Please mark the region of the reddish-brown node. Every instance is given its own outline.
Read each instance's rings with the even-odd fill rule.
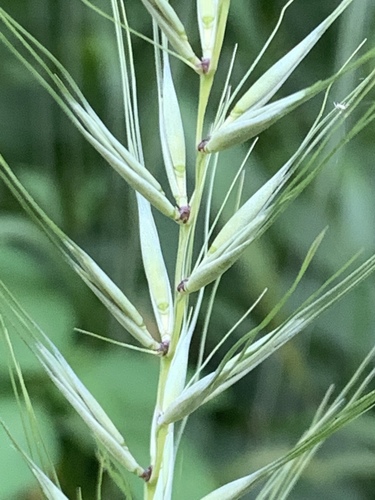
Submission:
[[[149,466],[148,468],[144,470],[144,471],[140,477],[146,482],[148,482],[150,479],[152,472],[152,466]]]
[[[186,224],[188,222],[190,215],[191,207],[188,205],[184,206],[182,206],[178,208],[179,214],[179,220],[184,224]]]
[[[167,355],[169,348],[170,342],[168,341],[163,341],[165,342],[161,342],[159,346],[158,352],[163,356]]]
[[[200,63],[200,67],[202,71],[203,74],[207,74],[209,70],[210,66],[210,64],[211,60],[208,58],[202,58]]]
[[[186,278],[182,280],[177,287],[177,291],[181,293],[186,291],[186,290],[185,286],[188,280],[187,278]]]
[[[205,138],[207,139],[204,139],[199,143],[197,148],[199,152],[203,153],[207,153],[206,152],[205,148],[209,140],[209,138]]]

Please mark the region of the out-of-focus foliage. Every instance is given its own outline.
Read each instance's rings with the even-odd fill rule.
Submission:
[[[302,433],[329,384],[344,385],[375,339],[375,287],[372,278],[316,322],[314,326],[232,389],[228,395],[192,418],[186,432],[177,481],[186,484],[186,500],[191,499],[280,455]],[[6,50],[0,46],[0,150],[25,185],[64,231],[88,251],[139,306],[146,319],[152,316],[141,268],[134,197],[125,184],[83,140],[49,97]],[[74,326],[125,341],[127,336],[59,258],[24,214],[4,186],[0,185],[0,276],[34,319],[45,329],[114,420],[134,440],[130,444],[141,459],[147,461],[148,432],[156,388],[157,366],[141,355],[103,345],[72,331]],[[289,306],[290,312],[361,247],[368,256],[375,248],[375,226],[373,161],[375,157],[374,128],[367,130],[346,147],[256,245],[224,276],[207,345],[213,346],[266,286],[270,289],[255,314],[259,320],[290,285],[312,241],[325,226],[330,226],[323,245]],[[2,0],[2,6],[54,53],[67,66],[98,113],[119,138],[124,137],[119,76],[112,25],[89,10],[78,0]],[[372,499],[375,486],[375,454],[374,415],[369,413],[325,445],[294,491],[291,498]],[[76,485],[82,485],[84,498],[93,498],[97,469],[92,446],[76,417],[66,409],[30,355],[20,346],[20,360],[26,370],[29,389],[55,432],[46,435],[63,487],[70,498],[74,498]],[[326,35],[277,95],[284,95],[332,74],[348,57],[364,37],[372,37],[375,29],[375,3],[359,0]],[[224,76],[235,42],[239,44],[233,79],[237,82],[255,57],[275,25],[283,0],[234,0],[221,63]],[[318,98],[262,134],[245,174],[244,200],[294,152],[314,118],[319,102]],[[134,39],[139,84],[141,120],[147,163],[163,181],[157,130],[157,98],[153,81],[152,48],[142,41]],[[259,74],[298,42],[338,4],[332,0],[297,0],[286,15],[283,26],[259,66]],[[179,63],[173,64],[190,152],[194,149],[194,128],[192,108],[197,105],[196,79]],[[214,206],[218,207],[243,154],[240,148],[223,156],[216,183]],[[21,478],[16,482],[4,482],[4,467],[0,473],[0,498],[21,498],[20,488],[31,499],[33,481]],[[129,23],[139,31],[151,33],[151,23],[140,1],[130,0]],[[0,355],[0,417],[9,420],[11,387],[6,382],[6,362]],[[160,227],[166,260],[172,266],[175,253],[176,227],[161,219]],[[194,2],[175,1],[174,6],[189,27],[193,42],[198,46]],[[339,102],[361,76],[361,70],[335,87],[331,99]],[[3,444],[0,448],[0,463],[10,463],[15,452]],[[213,98],[218,98],[222,87],[219,71]],[[108,489],[106,498],[116,498],[117,493]],[[107,11],[109,2],[95,2]]]

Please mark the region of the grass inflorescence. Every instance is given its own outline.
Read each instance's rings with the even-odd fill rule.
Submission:
[[[140,0],[152,27],[152,37],[136,32],[129,21],[131,1],[111,0],[111,13],[104,12],[87,0],[83,3],[111,23],[116,39],[123,105],[120,112],[125,125],[125,140],[115,137],[88,101],[76,81],[54,55],[0,7],[0,40],[51,96],[76,129],[134,192],[137,208],[141,260],[152,311],[146,319],[142,305],[130,299],[89,254],[54,223],[20,181],[4,158],[0,156],[0,177],[24,209],[48,237],[61,257],[68,263],[130,337],[130,342],[111,341],[157,359],[159,370],[153,417],[150,423],[149,462],[141,464],[127,437],[121,432],[45,332],[28,316],[4,284],[0,285],[1,329],[8,349],[13,385],[23,388],[17,398],[28,403],[20,408],[25,420],[31,419],[32,405],[12,345],[14,332],[28,345],[53,383],[81,418],[95,440],[101,473],[106,472],[127,498],[131,495],[126,475],[132,474],[144,483],[144,499],[186,498],[173,490],[178,450],[189,417],[253,371],[375,270],[374,256],[350,271],[350,261],[291,313],[278,322],[279,314],[304,277],[327,231],[322,231],[312,243],[288,292],[259,320],[258,309],[267,293],[265,289],[211,351],[206,345],[223,275],[239,262],[253,243],[258,242],[288,206],[303,192],[335,154],[372,122],[375,116],[375,103],[364,109],[360,106],[375,86],[375,70],[369,70],[338,104],[331,99],[332,90],[343,76],[374,64],[375,48],[362,54],[362,44],[335,73],[282,97],[274,97],[330,27],[355,0],[343,0],[319,25],[252,83],[248,83],[264,53],[283,26],[283,19],[294,0],[287,2],[268,40],[237,86],[231,87],[232,72],[240,46],[235,49],[224,80],[219,70],[230,10],[237,6],[229,0],[196,0],[196,25],[200,47],[191,41],[190,27],[185,27],[179,14],[167,0]],[[205,500],[239,498],[263,481],[258,498],[285,498],[325,439],[370,409],[375,403],[375,394],[366,388],[375,373],[367,368],[374,354],[373,349],[339,396],[331,402],[330,389],[305,433],[289,451],[256,471],[230,481],[204,496]],[[259,135],[319,94],[321,106],[298,148],[254,194],[242,202],[245,170],[257,151]],[[139,38],[153,47],[155,95],[157,99],[157,119],[164,173],[160,180],[144,154],[143,124],[140,118],[138,82],[133,44]],[[48,476],[53,460],[45,462],[18,445],[4,422],[4,428],[30,468],[46,498],[66,498],[55,474]],[[194,131],[187,131],[174,72],[175,65],[183,65],[197,81]],[[215,175],[221,167],[221,153],[240,145],[237,170],[218,210],[214,207]],[[176,252],[172,263],[165,260],[166,239],[158,220],[177,227]],[[194,372],[189,369],[194,335],[200,345]],[[221,88],[221,97],[213,110],[212,88]],[[253,326],[239,336],[238,332],[250,317]],[[97,497],[104,498],[101,475],[98,480]],[[30,440],[38,440],[37,430],[27,431]],[[346,126],[346,134],[337,140],[337,132]],[[101,335],[85,332],[101,340],[110,340]],[[237,199],[230,209],[232,197]]]

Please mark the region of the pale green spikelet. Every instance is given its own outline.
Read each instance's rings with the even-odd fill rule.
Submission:
[[[196,56],[189,42],[184,26],[175,11],[167,0],[141,0],[144,5],[151,15],[153,19],[158,25],[176,51],[188,62],[193,66],[198,73],[202,71],[200,59]]]
[[[70,240],[67,239],[63,242],[79,265],[71,261],[72,266],[85,282],[98,297],[122,326],[137,340],[145,347],[154,350],[158,350],[160,346],[158,342],[154,339],[145,326],[143,318],[133,304],[127,298],[124,294],[104,272],[95,262],[92,258]]]
[[[162,343],[169,343],[173,327],[173,302],[170,284],[161,248],[157,230],[149,203],[139,195],[137,197],[142,258],[152,304]]]
[[[141,477],[145,474],[144,470],[137,462],[129,450],[122,436],[104,411],[95,399],[82,383],[56,348],[51,351],[47,349],[40,343],[36,343],[35,347],[37,355],[51,379],[78,413],[87,425],[95,438],[102,444],[107,451],[115,460],[129,471]]]
[[[72,110],[78,117],[82,124],[77,124],[85,137],[92,145],[114,169],[117,172],[121,175],[128,184],[141,194],[160,211],[165,215],[178,221],[179,215],[175,207],[171,204],[165,195],[160,185],[148,170],[120,143],[110,133],[95,114],[89,113],[85,110],[78,103],[66,96]]]
[[[207,68],[206,72],[208,75],[216,71],[224,36],[230,4],[230,0],[197,0],[197,11],[198,23],[202,52],[202,60],[206,64]]]
[[[149,333],[139,312],[123,293],[89,255],[64,234],[49,218],[28,193],[8,166],[4,159],[0,156],[0,176],[8,186],[31,217],[35,219],[47,236],[59,250],[70,265],[91,289],[119,322],[136,339],[144,346],[153,350],[159,350],[159,344]]]
[[[314,30],[301,42],[284,56],[259,78],[238,101],[224,122],[214,129],[210,136],[201,142],[197,149],[210,153],[222,150],[243,142],[259,134],[288,113],[330,85],[331,79],[316,84],[275,102],[267,105],[269,101],[290,75],[311,50],[330,26],[354,0],[343,0],[339,6]]]
[[[188,204],[186,186],[186,151],[184,132],[179,103],[174,84],[171,71],[168,53],[163,53],[163,68],[160,76],[162,83],[159,87],[159,117],[161,141],[164,163],[171,190],[178,207],[186,207]]]
[[[252,108],[259,108],[268,102],[315,45],[330,26],[354,0],[343,0],[339,6],[316,28],[302,41],[276,63],[257,80],[236,104],[227,119],[225,124],[228,124],[235,120],[248,110]]]

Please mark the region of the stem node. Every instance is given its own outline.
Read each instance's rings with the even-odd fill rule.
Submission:
[[[179,207],[179,221],[185,224],[187,223],[190,217],[190,213],[191,209],[190,205],[187,205]]]
[[[152,466],[149,466],[148,468],[144,470],[144,471],[140,477],[146,482],[148,482],[150,479],[152,472]]]
[[[186,291],[186,290],[185,286],[188,280],[188,278],[186,278],[182,280],[177,287],[177,291],[181,293]]]

